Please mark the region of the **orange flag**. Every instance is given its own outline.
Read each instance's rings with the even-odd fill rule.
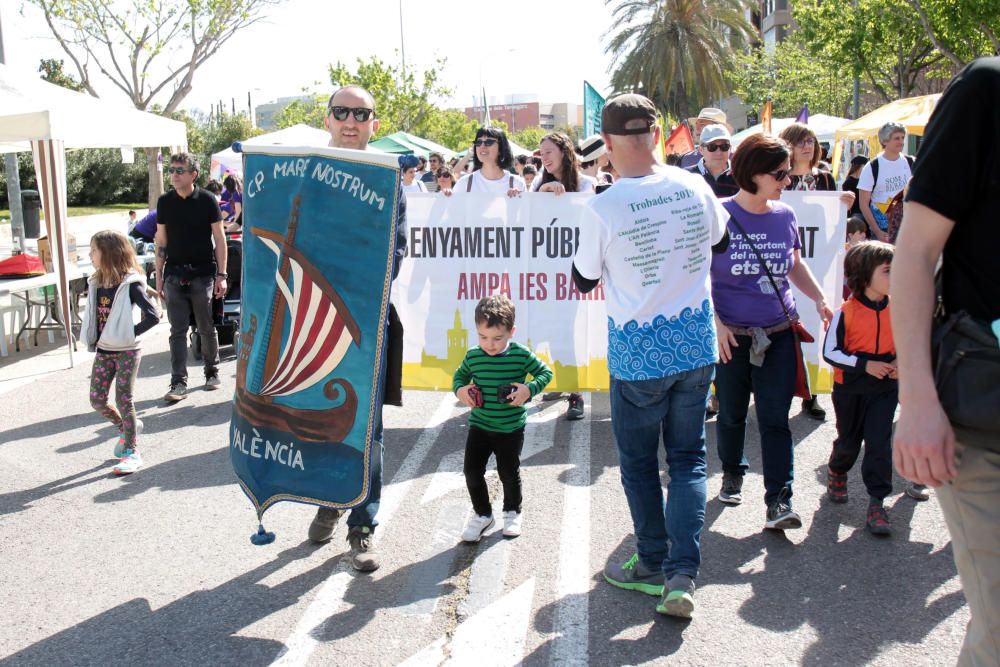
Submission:
[[[772,102],[769,100],[764,106],[761,112],[761,123],[763,132],[770,135],[772,131]]]
[[[681,154],[686,153],[694,149],[694,142],[689,128],[685,123],[681,123],[671,131],[670,135],[664,140],[665,154]]]

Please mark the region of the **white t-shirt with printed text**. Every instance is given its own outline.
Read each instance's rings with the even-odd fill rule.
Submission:
[[[661,378],[717,363],[717,345],[709,277],[713,246],[724,237],[729,216],[701,175],[666,166],[645,177],[618,179],[613,186],[590,201],[581,221],[579,246],[573,264],[585,279],[603,278],[608,319],[608,365],[611,376],[628,381]]]
[[[878,182],[874,184],[871,163],[865,165],[859,178],[858,189],[871,192],[871,200],[873,204],[880,205],[884,209],[890,200],[905,187],[912,175],[909,163],[904,154],[900,154],[896,160],[891,161],[880,155],[876,158],[879,162],[878,177]]]
[[[452,189],[453,193],[484,193],[505,195],[512,188],[524,193],[526,187],[523,178],[517,175],[510,174],[505,172],[501,179],[493,180],[484,177],[481,170],[476,170],[475,172],[462,176]],[[471,178],[472,183],[471,190],[469,190],[468,182]]]

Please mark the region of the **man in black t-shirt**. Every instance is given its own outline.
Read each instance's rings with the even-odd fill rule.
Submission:
[[[156,261],[156,280],[161,297],[165,299],[170,329],[171,383],[164,400],[176,403],[187,396],[187,333],[193,313],[200,337],[206,381],[205,390],[213,390],[219,387],[218,368],[219,363],[218,340],[212,317],[212,298],[225,296],[227,286],[227,247],[221,221],[222,214],[215,196],[209,191],[196,186],[199,171],[196,159],[187,153],[171,155],[168,172],[174,189],[161,196],[157,202]]]
[[[892,268],[892,328],[907,335],[896,337],[901,412],[894,439],[894,461],[898,471],[913,482],[935,486],[951,534],[954,557],[970,609],[970,619],[959,665],[1000,665],[1000,428],[971,429],[950,423],[941,403],[953,405],[955,397],[945,388],[940,395],[932,372],[931,331],[935,302],[934,271],[942,251],[943,307],[948,315],[964,311],[977,321],[989,345],[982,348],[982,358],[969,361],[985,379],[997,363],[990,360],[990,348],[998,343],[990,331],[1000,329],[1000,280],[997,273],[996,251],[1000,244],[1000,159],[1000,57],[975,60],[953,79],[932,114],[906,199],[903,223]],[[973,397],[982,403],[1000,395],[987,379]],[[984,423],[1000,409],[1000,399],[982,409]],[[965,372],[960,364],[952,373]]]

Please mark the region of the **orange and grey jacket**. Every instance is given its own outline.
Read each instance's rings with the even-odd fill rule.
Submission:
[[[876,304],[862,295],[854,295],[836,311],[825,338],[823,352],[825,360],[834,367],[835,390],[851,393],[879,393],[897,388],[897,380],[888,378],[878,379],[868,374],[865,369],[868,361],[892,362],[896,357],[890,318],[889,297]]]

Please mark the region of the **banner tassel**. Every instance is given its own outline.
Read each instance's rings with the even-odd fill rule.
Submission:
[[[261,522],[256,533],[251,536],[250,540],[252,544],[259,546],[270,544],[275,541],[275,533],[266,531]]]

